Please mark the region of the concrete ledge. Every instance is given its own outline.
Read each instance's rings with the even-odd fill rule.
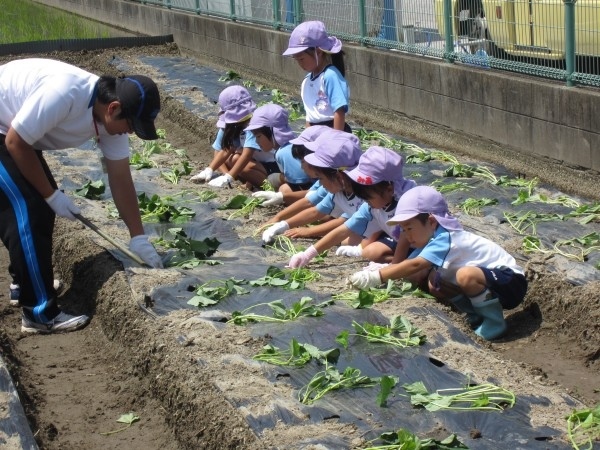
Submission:
[[[584,169],[598,169],[597,143],[600,137],[600,123],[596,124],[600,105],[600,93],[592,88],[568,88],[563,84],[525,76],[448,63],[434,59],[347,44],[344,48],[346,56],[347,74],[351,89],[351,102],[369,105],[450,128],[455,131],[473,134],[530,155],[544,156]],[[294,60],[280,56],[287,44],[288,34],[262,27],[122,0],[46,0],[42,3],[144,34],[173,34],[175,42],[182,50],[194,54],[225,59],[253,70],[276,75],[282,79],[299,85],[302,77]]]

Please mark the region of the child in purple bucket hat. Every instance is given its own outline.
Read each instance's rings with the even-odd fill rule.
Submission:
[[[349,282],[358,288],[377,287],[388,280],[405,278],[420,284],[427,284],[430,293],[440,299],[447,299],[460,311],[466,313],[467,320],[478,336],[490,341],[502,336],[507,328],[502,309],[513,309],[522,302],[527,290],[527,282],[524,271],[510,254],[496,243],[463,229],[459,221],[450,214],[445,200],[439,192],[428,186],[419,186],[410,190],[400,198],[395,215],[388,223],[392,225],[399,224],[403,230],[402,234],[414,249],[409,258],[397,264],[392,264],[377,271],[361,271],[349,276]]]
[[[346,132],[329,129],[324,132],[314,141],[304,143],[306,149],[313,152],[305,156],[304,160],[307,165],[306,171],[316,176],[327,193],[317,204],[301,211],[293,216],[274,224],[263,232],[262,239],[265,244],[272,242],[275,236],[283,233],[290,238],[302,238],[322,236],[341,224],[355,212],[363,201],[353,195],[343,172],[346,168],[356,166],[361,154],[360,142],[356,136]],[[335,219],[309,227],[304,226],[333,216]],[[318,190],[309,192],[315,192],[318,196]]]
[[[345,69],[342,48],[342,42],[334,36],[329,36],[322,21],[307,21],[298,25],[291,33],[287,50],[282,54],[294,58],[302,69],[308,72],[301,85],[301,95],[306,113],[306,127],[319,124],[328,126],[338,130],[352,131],[346,122],[346,115],[349,110],[349,90],[345,75]]]
[[[387,224],[388,220],[392,218],[399,198],[410,189],[416,186],[415,181],[403,179],[403,161],[402,156],[392,150],[374,145],[361,155],[358,165],[354,168],[344,172],[350,182],[352,192],[364,201],[357,211],[348,219],[313,245],[317,253],[321,253],[353,236],[360,236],[359,242],[355,245],[343,245],[338,248],[336,255],[360,257],[377,262],[391,262],[396,251],[398,261],[406,258],[408,251],[408,242],[403,239],[402,244],[397,246],[398,235],[394,235],[395,227]]]
[[[282,192],[262,191],[253,192],[252,197],[264,200],[261,206],[275,206],[284,204],[288,206],[273,216],[266,224],[272,224],[284,219],[292,216],[299,212],[316,204],[326,195],[326,191],[322,188],[322,195],[317,199],[311,193],[309,196],[309,191],[315,191],[321,187],[320,183],[317,179],[307,190],[302,190]],[[304,143],[313,141],[325,131],[331,128],[317,125],[304,129],[299,136],[290,141],[291,147],[291,156],[298,161],[302,170],[311,178],[316,178],[304,161],[304,156],[310,152],[304,147]],[[300,201],[299,205],[295,204]]]
[[[248,124],[256,108],[256,105],[247,89],[242,86],[234,85],[226,88],[220,93],[218,101],[220,108],[218,115],[217,126],[219,130],[212,146],[215,151],[212,162],[203,170],[189,179],[194,182],[205,182],[214,187],[229,187],[233,181],[237,179],[246,183],[248,188],[259,187],[270,174],[280,172],[273,156],[270,152],[263,152],[251,133],[243,133],[244,129]],[[216,170],[222,171],[222,175],[213,179]]]
[[[292,145],[291,141],[297,136],[290,127],[288,121],[288,111],[276,104],[267,104],[260,107],[255,111],[245,132],[252,134],[263,151],[275,153],[275,159],[280,170],[279,179],[276,185],[282,198],[284,193],[307,190],[316,180],[308,176],[301,166],[301,162],[292,156]]]

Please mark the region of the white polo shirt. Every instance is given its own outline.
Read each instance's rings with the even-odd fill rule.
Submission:
[[[92,113],[92,96],[99,77],[67,63],[48,59],[31,58],[12,61],[0,66],[0,133],[6,135],[11,125],[21,138],[38,150],[50,150],[63,149],[80,146],[96,135]],[[128,134],[110,136],[99,122],[98,133],[100,137],[99,148],[107,159],[115,160],[129,158],[129,149]]]

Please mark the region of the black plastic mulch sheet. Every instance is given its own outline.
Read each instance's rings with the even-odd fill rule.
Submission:
[[[569,447],[557,438],[563,434],[562,430],[531,426],[528,415],[533,405],[553,408],[549,399],[518,397],[515,407],[499,412],[461,411],[429,412],[411,406],[400,384],[423,381],[430,391],[448,388],[459,388],[469,383],[468,376],[430,357],[429,350],[440,343],[440,336],[428,337],[428,343],[418,348],[401,350],[382,345],[368,344],[354,338],[348,350],[343,349],[337,366],[340,371],[347,367],[357,368],[366,376],[394,375],[401,379],[386,407],[378,407],[375,400],[380,387],[333,392],[311,406],[301,406],[301,418],[289,406],[291,401],[298,409],[298,399],[273,399],[273,410],[261,415],[250,414],[246,403],[230,397],[231,402],[243,410],[250,426],[259,435],[280,421],[290,424],[301,423],[308,417],[314,424],[330,419],[354,424],[365,438],[374,439],[382,432],[406,428],[419,435],[441,428],[455,434],[472,449],[560,449]],[[168,227],[182,227],[188,236],[194,239],[217,237],[222,243],[214,257],[225,264],[214,266],[202,265],[192,270],[180,270],[181,279],[172,285],[156,286],[151,293],[154,313],[161,316],[182,308],[198,309],[186,303],[194,294],[193,287],[211,280],[231,278],[253,280],[267,275],[266,251],[256,239],[238,239],[230,222],[214,217],[215,203],[189,203],[184,196],[181,201],[196,212],[195,219],[183,224],[146,224],[146,231],[152,237],[161,236]],[[336,347],[335,338],[342,330],[352,331],[352,321],[387,324],[387,318],[373,310],[355,310],[339,303],[325,308],[323,317],[302,319],[282,325],[272,324],[248,324],[254,336],[272,335],[274,346],[287,349],[292,338],[301,343],[309,343],[323,350]],[[446,197],[452,206],[467,198],[493,197],[499,200],[499,205],[482,208],[483,219],[472,220],[462,214],[468,227],[499,242],[519,236],[509,228],[496,225],[504,221],[503,212],[532,209],[549,212],[566,212],[564,207],[541,204],[510,205],[519,189],[495,186],[477,179],[459,179],[475,187],[470,191],[448,193]],[[315,305],[329,299],[325,295],[309,291],[288,291],[276,288],[254,288],[246,286],[250,294],[229,297],[213,307],[203,308],[198,312],[219,326],[235,326],[218,322],[228,319],[232,312],[257,304],[281,299],[288,308],[304,296],[312,297]],[[226,84],[215,81],[222,75],[184,58],[148,58],[144,61],[173,78],[174,86],[188,85],[203,89],[207,85],[206,97],[212,103]],[[268,380],[289,383],[295,393],[323,368],[312,362],[302,369],[286,369],[264,365],[264,375]],[[571,221],[541,222],[537,228],[541,239],[547,242],[597,230],[598,224],[579,225]],[[78,166],[85,179],[103,178],[97,155],[89,148],[76,153],[56,153],[63,164]],[[594,254],[585,262],[570,262],[554,257],[548,264],[561,272],[567,267],[571,280],[580,283],[599,277],[592,265],[599,258]],[[406,178],[413,178],[420,184],[428,184],[440,179],[439,172],[448,166],[444,162],[434,161],[417,164],[407,164],[404,169]],[[170,194],[157,188],[155,181],[160,172],[156,169],[133,171],[137,190],[149,194]],[[456,341],[478,345],[453,326],[447,317],[434,308],[423,307],[409,312],[434,316]],[[330,448],[350,448],[350,438],[332,436],[325,442],[317,442]],[[193,107],[198,114],[214,115],[214,103]],[[80,180],[62,179],[63,187],[72,188],[81,186]],[[106,247],[128,267],[131,263],[110,246]],[[479,430],[481,439],[470,438],[472,430]],[[298,443],[297,449],[313,443],[308,439]],[[254,311],[269,313],[268,305]],[[499,177],[504,169],[493,167]],[[458,179],[441,179],[442,183],[453,182]],[[514,255],[526,263],[526,255]],[[171,193],[180,191],[179,186],[173,186]],[[575,402],[565,396],[566,402]]]

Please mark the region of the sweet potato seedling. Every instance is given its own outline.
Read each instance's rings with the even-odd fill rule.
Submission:
[[[362,325],[353,320],[352,324],[356,333],[351,333],[346,330],[342,331],[336,338],[336,342],[341,343],[346,349],[348,346],[348,337],[355,336],[366,338],[368,342],[379,343],[383,343],[401,348],[421,345],[426,342],[426,338],[421,329],[414,327],[408,319],[402,316],[395,316],[390,319],[390,325],[378,325],[366,323]]]
[[[294,303],[290,308],[286,309],[281,299],[272,302],[256,304],[242,311],[233,311],[231,319],[226,323],[233,323],[237,325],[243,325],[252,322],[275,322],[282,323],[292,321],[302,317],[318,317],[324,314],[322,309],[332,303],[330,300],[317,305],[311,305],[312,298],[308,297],[302,297],[299,302]],[[273,316],[262,315],[250,312],[253,309],[265,305],[272,309]]]
[[[292,339],[288,350],[282,350],[269,344],[264,346],[262,350],[252,358],[253,359],[275,365],[301,367],[313,359],[322,364],[331,363],[336,364],[341,351],[337,348],[323,351],[316,347],[306,343],[302,344],[298,343],[295,339]]]
[[[91,200],[99,200],[104,193],[106,188],[105,183],[101,180],[97,180],[95,181],[88,181],[80,188],[75,190],[74,192],[76,195],[84,197]]]
[[[231,295],[240,295],[249,294],[248,290],[241,286],[247,284],[247,281],[243,279],[239,280],[232,277],[225,280],[212,280],[195,287],[195,296],[190,299],[187,303],[194,306],[201,307],[210,306],[218,303],[218,302]]]
[[[371,387],[377,384],[380,378],[373,378],[361,375],[361,371],[355,368],[347,367],[343,372],[339,372],[337,368],[332,366],[326,366],[326,369],[315,374],[308,384],[302,387],[298,393],[298,399],[302,404],[310,405],[328,393],[335,390]]]
[[[589,408],[578,410],[574,410],[571,414],[566,417],[567,421],[567,434],[572,446],[576,450],[594,450],[594,442],[600,442],[600,404],[593,409]]]
[[[264,286],[281,287],[290,290],[302,289],[305,287],[305,283],[311,281],[318,279],[321,276],[316,272],[306,268],[287,269],[282,269],[271,265],[267,270],[266,276],[255,280],[250,280],[250,285],[255,286]]]
[[[502,410],[514,406],[516,399],[515,395],[511,392],[503,388],[487,383],[459,388],[442,389],[431,393],[428,391],[423,382],[418,381],[411,384],[404,384],[403,387],[410,395],[410,401],[413,406],[421,406],[429,411],[450,410]]]
[[[368,442],[369,446],[361,450],[439,450],[462,449],[470,448],[464,444],[453,434],[442,440],[436,440],[431,438],[421,439],[409,431],[401,428],[396,431],[383,433],[377,438]]]
[[[234,209],[235,211],[229,215],[228,220],[241,217],[246,217],[250,215],[254,210],[257,207],[264,201],[257,198],[249,197],[243,194],[238,194],[235,196],[226,203],[217,208],[220,210]]]

